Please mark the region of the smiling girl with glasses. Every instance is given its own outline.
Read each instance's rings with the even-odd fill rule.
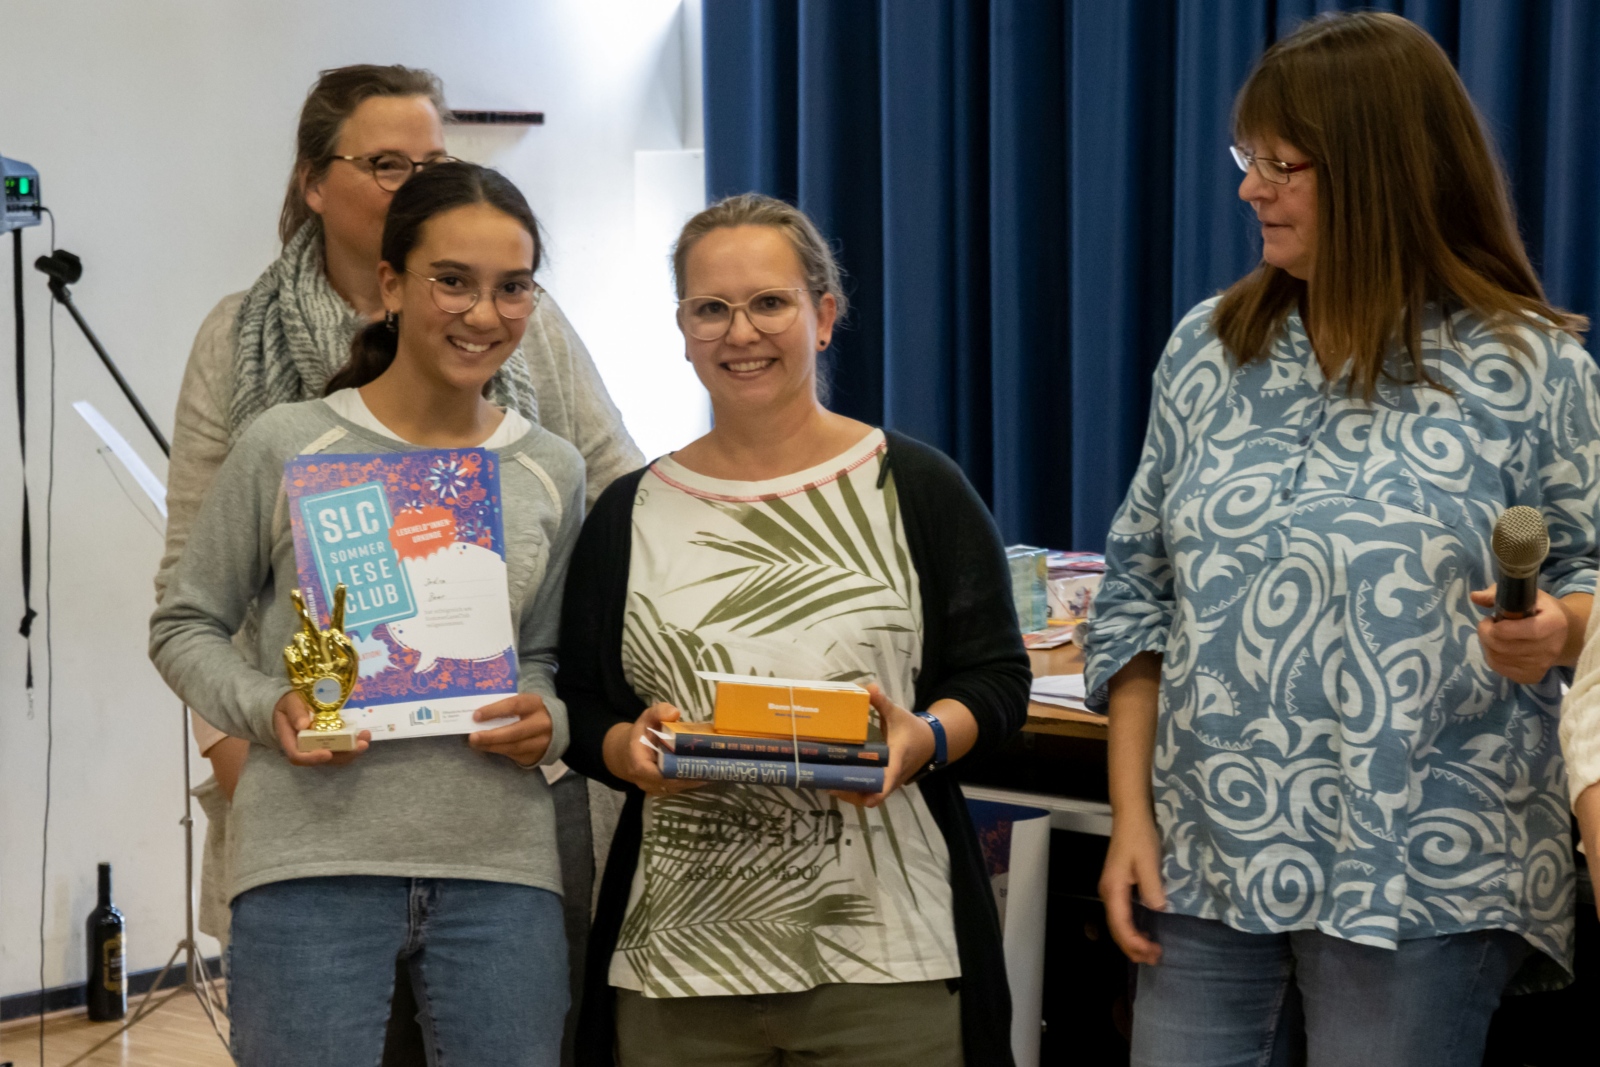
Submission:
[[[194,545],[180,560],[151,625],[151,657],[174,689],[225,733],[252,742],[233,806],[229,999],[233,1054],[241,1067],[376,1063],[383,1050],[398,957],[427,1013],[423,1034],[428,1062],[556,1067],[570,994],[556,811],[541,767],[554,764],[567,744],[566,715],[552,685],[561,588],[583,511],[583,461],[574,446],[486,396],[497,372],[519,350],[531,311],[507,315],[490,299],[453,311],[437,306],[420,271],[446,267],[524,298],[541,258],[537,223],[520,193],[501,175],[469,164],[447,163],[424,171],[397,192],[384,228],[378,286],[387,317],[364,328],[327,398],[276,406],[256,419],[231,452],[193,523]],[[281,650],[296,627],[294,542],[284,522],[284,462],[309,453],[390,454],[425,449],[484,449],[495,456],[519,694],[479,708],[474,719],[516,721],[470,734],[372,742],[363,730],[355,753],[300,752],[295,732],[310,725],[310,709],[284,678]],[[247,616],[258,622],[237,646]]]
[[[277,225],[283,250],[246,292],[224,297],[200,326],[179,391],[169,476],[166,550],[156,582],[159,597],[188,544],[190,525],[230,450],[256,418],[276,405],[320,396],[350,355],[352,337],[385,313],[377,274],[383,229],[390,202],[405,182],[447,160],[444,131],[449,114],[440,82],[430,72],[401,66],[361,64],[324,71],[309,92],[299,115],[294,156]],[[488,384],[493,401],[575,444],[584,457],[590,501],[615,477],[643,462],[584,344],[553,299],[544,298],[528,311],[520,346],[506,358]],[[225,940],[228,934],[226,849],[228,806],[250,745],[220,733],[197,714],[192,718],[197,744],[216,772],[198,791],[209,825],[201,882],[200,928]],[[590,885],[587,784],[569,775],[552,790],[571,834],[568,893],[572,941],[582,947]],[[403,1017],[395,1033],[415,1035],[415,1025]],[[409,1001],[402,973],[397,1004]]]

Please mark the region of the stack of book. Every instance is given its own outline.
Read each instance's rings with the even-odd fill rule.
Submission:
[[[663,777],[672,778],[868,793],[883,791],[888,754],[887,744],[866,741],[870,706],[867,691],[853,684],[750,677],[702,672],[700,677],[717,685],[714,718],[712,723],[668,723],[656,732]]]

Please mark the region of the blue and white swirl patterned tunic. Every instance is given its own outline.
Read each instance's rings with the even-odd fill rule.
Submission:
[[[1570,970],[1574,919],[1574,870],[1558,726],[1563,670],[1554,670],[1538,685],[1516,685],[1486,667],[1469,593],[1493,582],[1490,537],[1497,516],[1512,504],[1538,507],[1549,522],[1552,548],[1540,582],[1554,596],[1594,591],[1600,476],[1600,394],[1594,362],[1573,338],[1520,326],[1498,336],[1469,312],[1433,316],[1422,336],[1427,366],[1449,392],[1382,379],[1370,404],[1325,378],[1298,315],[1291,314],[1266,359],[1236,368],[1210,327],[1215,300],[1192,309],[1174,332],[1158,368],[1143,457],[1107,539],[1107,573],[1088,623],[1086,683],[1102,708],[1109,678],[1140,651],[1164,656],[1152,781],[1170,909],[1253,933],[1311,929],[1360,943],[1393,948],[1399,940],[1485,929],[1510,929]],[[1408,357],[1391,365],[1409,380]]]

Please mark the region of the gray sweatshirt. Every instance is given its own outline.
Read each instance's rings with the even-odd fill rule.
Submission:
[[[588,351],[552,296],[546,293],[528,321],[522,347],[534,385],[540,426],[575,444],[586,463],[586,502],[591,504],[612,480],[643,465],[645,459],[630,437]],[[228,451],[228,417],[233,389],[234,330],[243,292],[223,298],[205,319],[196,336],[179,392],[168,477],[166,550],[155,581],[158,601],[189,537],[191,524]],[[342,364],[349,353],[329,353],[330,369]]]
[[[407,448],[337,417],[323,400],[274,407],[256,420],[229,454],[196,516],[189,539],[151,623],[150,657],[173,690],[223,732],[253,742],[233,803],[228,899],[256,886],[293,878],[340,875],[468,878],[521,884],[562,892],[552,804],[543,775],[526,772],[504,756],[476,753],[461,736],[376,742],[348,767],[295,767],[283,756],[272,726],[273,708],[289,687],[281,654],[298,623],[290,598],[296,567],[283,480],[283,463],[297,455],[312,453],[393,453]],[[568,744],[567,716],[553,684],[561,595],[568,559],[582,523],[585,486],[583,459],[571,444],[537,425],[499,453],[511,615],[519,660],[519,689],[543,696],[555,730],[545,762],[558,760]],[[260,619],[254,648],[242,652],[231,641],[254,603]]]

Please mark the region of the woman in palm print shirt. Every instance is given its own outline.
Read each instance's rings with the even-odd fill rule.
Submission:
[[[954,464],[931,448],[827,411],[817,399],[817,363],[845,301],[827,245],[799,210],[755,194],[717,203],[686,224],[674,257],[687,355],[712,397],[715,427],[708,435],[612,486],[588,520],[568,580],[559,683],[575,725],[568,760],[584,773],[631,788],[596,915],[579,1058],[633,1065],[742,1062],[791,1054],[842,1063],[1009,1064],[1009,1008],[996,918],[973,832],[955,782],[939,769],[910,783],[935,757],[943,732],[948,761],[1001,743],[1024,722],[1029,674],[1009,596],[1003,551],[992,521]],[[886,792],[866,797],[747,785],[701,785],[663,779],[642,737],[661,721],[710,719],[713,691],[694,670],[871,682],[876,724],[891,748]]]

